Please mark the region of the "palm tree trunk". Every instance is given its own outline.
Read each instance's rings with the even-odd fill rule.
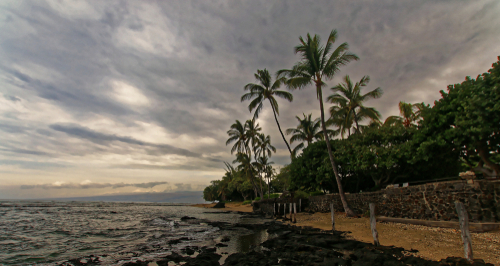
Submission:
[[[356,113],[354,109],[353,111],[354,115],[354,119],[356,126],[356,132],[359,133],[360,133],[359,128],[359,126],[358,121],[356,117]]]
[[[291,155],[292,158],[292,151],[287,141],[284,136],[283,132],[282,131],[276,115],[276,112],[273,105],[272,106],[272,102],[269,100],[270,101],[273,112],[278,128],[285,143]]]
[[[339,192],[339,195],[341,199],[345,212],[348,217],[353,217],[357,214],[350,208],[346,199],[340,179],[335,161],[333,155],[327,132],[326,127],[324,116],[324,109],[323,104],[322,97],[321,80],[316,84],[319,98],[321,115],[321,122],[324,135],[331,164],[334,172]]]

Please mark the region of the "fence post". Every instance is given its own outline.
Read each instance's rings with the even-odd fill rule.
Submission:
[[[286,219],[286,203],[284,203],[284,219]]]
[[[335,230],[334,212],[334,204],[332,201],[330,204],[331,216],[332,232],[336,231]]]
[[[273,206],[273,219],[276,215],[276,204],[274,201]]]
[[[473,259],[473,254],[471,241],[471,237],[469,229],[468,218],[468,214],[462,202],[455,202],[456,209],[458,214],[461,233],[461,236],[464,244],[464,248],[465,258],[470,261],[474,260]]]
[[[293,223],[296,223],[296,216],[297,212],[296,203],[293,203],[294,215],[294,219]]]
[[[302,209],[301,208],[301,199],[299,199],[299,211],[300,213]]]
[[[370,219],[371,229],[374,240],[374,245],[376,246],[380,246],[380,244],[378,238],[378,233],[376,229],[376,225],[375,210],[375,204],[373,203],[369,203],[370,215]]]
[[[292,207],[292,203],[289,203],[289,207],[290,219],[291,223],[292,222],[293,216]]]

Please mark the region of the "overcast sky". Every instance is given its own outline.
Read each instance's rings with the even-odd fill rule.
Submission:
[[[475,76],[488,70],[500,52],[500,0],[450,1],[383,0],[363,1],[111,1],[27,1],[0,1],[0,199],[84,196],[130,192],[148,192],[202,190],[211,180],[220,178],[224,172],[224,161],[233,161],[229,146],[225,146],[229,126],[237,119],[241,121],[251,118],[247,103],[240,103],[244,85],[255,81],[253,74],[259,69],[267,68],[271,73],[290,67],[300,58],[292,52],[300,36],[317,33],[325,40],[332,29],[338,29],[338,44],[348,41],[351,51],[361,59],[342,68],[340,74],[328,83],[334,87],[346,73],[355,81],[368,74],[371,79],[366,91],[381,87],[384,92],[383,98],[366,103],[380,111],[384,119],[390,115],[398,115],[398,101],[433,103],[448,84],[459,83],[468,75]],[[293,92],[294,101],[290,103],[279,100],[281,125],[284,129],[296,126],[295,116],[304,113],[319,117],[319,106],[313,87]],[[258,121],[279,151],[272,158],[277,166],[289,163],[288,152],[277,130],[270,106],[266,103]]]

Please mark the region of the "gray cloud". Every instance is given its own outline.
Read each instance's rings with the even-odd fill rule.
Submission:
[[[114,188],[112,189],[126,187],[149,188],[161,185],[168,184],[168,182],[158,182],[136,183],[125,183],[117,183],[113,184],[107,183],[85,183],[81,184],[75,183],[50,184],[25,185],[20,186],[21,189],[33,189],[37,188],[48,189],[85,189],[108,188]]]
[[[17,97],[9,95],[4,95],[4,98],[13,102],[17,102],[22,100],[21,99]]]
[[[170,145],[164,144],[154,144],[145,142],[128,137],[125,137],[97,132],[85,127],[80,126],[75,124],[55,124],[48,126],[52,129],[58,131],[63,132],[74,137],[88,140],[97,144],[108,145],[112,142],[116,141],[124,143],[142,146],[146,146],[156,148],[155,151],[151,150],[151,153],[162,154],[176,154],[191,157],[200,157],[200,155],[189,151],[184,149],[174,147]]]
[[[177,183],[174,185],[177,187],[177,191],[191,191],[192,189],[192,188],[191,184]]]

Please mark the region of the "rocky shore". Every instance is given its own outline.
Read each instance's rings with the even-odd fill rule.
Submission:
[[[455,266],[464,265],[485,265],[494,266],[481,260],[476,260],[472,263],[462,258],[452,257],[439,261],[426,260],[412,255],[415,250],[407,250],[391,246],[378,246],[346,238],[344,232],[336,232],[326,231],[309,227],[299,227],[291,225],[285,225],[278,221],[273,221],[262,224],[235,224],[192,219],[191,222],[204,222],[228,232],[238,227],[254,230],[266,230],[273,237],[262,243],[259,247],[255,246],[251,251],[244,253],[237,253],[231,254],[223,261],[222,265],[249,265],[346,265],[359,266],[368,265],[421,265],[438,266],[451,265]],[[158,266],[169,265],[197,265],[204,266],[221,265],[221,258],[224,254],[220,251],[229,239],[224,237],[214,246],[209,247],[205,246],[201,247],[192,246],[184,248],[179,252],[173,252],[169,255],[149,261],[132,260],[118,264],[129,266],[136,265]],[[91,257],[72,260],[60,265],[101,265],[99,257],[93,256]]]

